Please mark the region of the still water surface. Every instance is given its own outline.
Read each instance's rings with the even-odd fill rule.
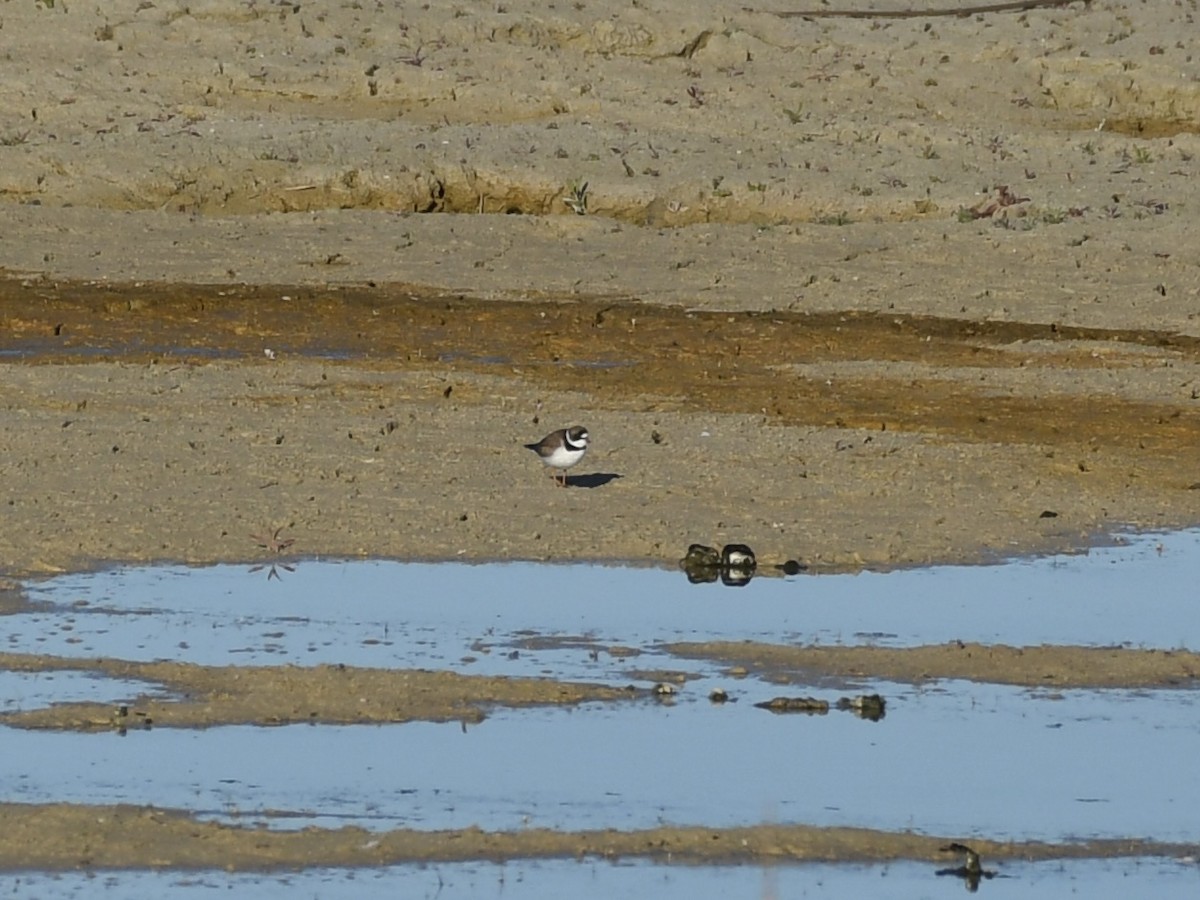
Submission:
[[[277,579],[244,566],[127,568],[59,577],[27,585],[31,607],[3,616],[6,649],[19,652],[250,665],[334,663],[646,684],[644,670],[662,668],[691,674],[675,703],[593,704],[571,709],[494,710],[480,725],[306,726],[79,734],[0,729],[0,798],[24,802],[136,803],[188,809],[205,818],[279,828],[357,824],[369,828],[641,828],[663,823],[722,825],[786,822],[906,829],[945,835],[1054,840],[1122,836],[1200,842],[1200,732],[1193,689],[1044,691],[955,681],[899,684],[865,678],[839,687],[781,688],[749,678],[731,679],[710,662],[672,658],[662,647],[671,641],[708,639],[901,646],[959,640],[1014,644],[1059,643],[1193,649],[1200,646],[1200,616],[1193,591],[1200,580],[1200,534],[1137,537],[1084,555],[884,573],[756,578],[744,588],[689,584],[679,571],[598,566],[486,565],[301,560]],[[627,877],[663,896],[715,896],[700,870],[533,863],[506,867],[436,867],[441,879],[460,885],[501,877],[508,897],[527,883],[586,897],[589,884],[611,893]],[[1122,862],[1030,867],[1019,880],[1024,897],[1040,881],[1086,893],[1137,872],[1139,889],[1170,890],[1196,873],[1180,864]],[[930,881],[927,866],[782,868],[765,873],[790,884],[872,885],[872,896],[944,896],[963,887]],[[2,677],[6,711],[70,699],[128,700],[149,686],[58,673]],[[846,714],[774,716],[752,706],[782,692],[822,696],[871,691],[885,695],[888,715],[874,723]],[[288,883],[332,897],[370,881],[411,890],[435,869],[402,867],[368,872],[303,873]],[[760,869],[719,870],[753,897]],[[168,876],[117,873],[113,890]],[[65,876],[45,882],[63,897],[80,887]],[[273,897],[276,881],[259,875],[253,895]],[[736,702],[713,706],[705,697],[718,685]],[[195,889],[174,875],[172,895]]]

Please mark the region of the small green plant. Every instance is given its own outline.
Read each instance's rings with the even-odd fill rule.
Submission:
[[[802,120],[802,116],[799,108],[795,110],[784,108],[782,109],[792,125],[799,124]]]
[[[842,226],[851,224],[852,220],[847,212],[843,211],[822,216],[817,219],[816,223],[821,225]]]
[[[1097,151],[1095,145],[1090,141],[1089,141],[1080,146],[1081,151],[1085,156],[1094,157]]]
[[[1144,165],[1153,162],[1153,156],[1147,148],[1142,146],[1134,147],[1133,164]]]
[[[935,160],[940,158],[940,155],[937,150],[933,147],[932,143],[927,143],[922,152],[923,158],[929,160]]]
[[[1028,217],[1015,217],[1001,216],[996,217],[991,220],[992,227],[1012,231],[1023,232],[1027,232],[1032,230],[1035,224],[1034,220]]]
[[[564,204],[578,215],[586,215],[588,211],[587,206],[588,182],[574,182],[568,186],[568,193],[563,199]]]

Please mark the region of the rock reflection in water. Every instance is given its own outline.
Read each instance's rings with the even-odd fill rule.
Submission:
[[[692,584],[713,583],[719,579],[725,586],[740,587],[749,583],[757,570],[757,561],[753,550],[745,544],[726,544],[719,553],[714,547],[693,543],[679,564]]]

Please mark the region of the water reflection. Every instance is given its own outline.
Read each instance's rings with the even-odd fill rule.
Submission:
[[[718,579],[726,586],[741,587],[749,583],[757,570],[757,561],[753,550],[745,544],[727,544],[719,551],[713,547],[693,542],[679,563],[691,584],[715,583]]]
[[[295,573],[298,567],[294,564],[280,562],[274,562],[270,563],[263,563],[252,566],[248,569],[249,573],[254,574],[267,570],[267,580],[283,580],[279,573],[280,569],[288,573]]]
[[[954,639],[1013,643],[1138,643],[1166,649],[1200,643],[1200,627],[1189,611],[1200,572],[1200,538],[1185,533],[1078,556],[971,567],[804,578],[753,578],[735,598],[718,586],[692,586],[671,570],[582,566],[303,562],[303,578],[266,578],[241,566],[140,568],[59,577],[27,586],[32,603],[1,616],[9,651],[67,656],[167,659],[215,665],[337,664],[672,686],[645,703],[560,710],[497,710],[467,732],[419,723],[386,727],[134,731],[106,758],[104,735],[26,734],[0,728],[0,796],[260,811],[272,823],[496,827],[637,827],[665,820],[718,825],[760,822],[766,811],[784,821],[926,830],[931,833],[1039,838],[1090,835],[1195,838],[1200,736],[1193,727],[1198,696],[1191,690],[1042,692],[952,681],[895,684],[870,678],[796,680],[797,694],[853,715],[766,715],[754,706],[781,691],[771,676],[673,656],[664,648],[673,641],[760,640],[775,643],[867,642],[898,645]],[[728,777],[712,779],[714,761]]]
[[[998,876],[997,871],[985,869],[982,864],[980,855],[970,847],[957,842],[953,842],[941,848],[942,851],[961,855],[964,861],[960,866],[940,869],[935,874],[939,876],[946,876],[959,878],[963,880],[966,890],[970,893],[977,893],[981,880],[989,880]]]
[[[893,684],[862,677],[849,684],[801,684],[816,697],[788,698],[853,715],[763,715],[779,686],[700,661],[674,659],[661,648],[674,640],[753,639],[775,643],[854,642],[903,644],[956,638],[1007,643],[1135,643],[1167,649],[1200,644],[1200,624],[1189,613],[1200,572],[1200,537],[1185,533],[1077,556],[977,567],[803,578],[745,578],[735,604],[722,588],[692,587],[673,571],[584,566],[303,562],[304,578],[280,578],[296,566],[274,559],[259,566],[155,567],[66,576],[27,586],[33,603],[0,616],[11,652],[173,659],[221,665],[322,662],[625,682],[643,677],[673,688],[644,702],[565,709],[495,710],[478,726],[438,725],[133,730],[127,736],[0,730],[0,797],[27,802],[135,803],[186,809],[201,817],[285,829],[314,825],[380,828],[639,828],[667,822],[716,826],[778,821],[1032,840],[1140,836],[1194,842],[1200,789],[1195,691],[1043,691],[959,682]],[[443,867],[431,888],[427,869],[364,870],[356,880],[327,870],[238,881],[218,872],[195,879],[245,896],[360,895],[364,883],[440,896],[610,896],[624,892],[693,898],[830,891],[843,896],[927,896],[932,885],[1020,898],[1056,897],[1193,896],[1196,866],[1160,861],[984,865],[965,842],[956,866],[920,865],[698,869],[525,863],[504,867]],[[182,886],[126,873],[110,876],[113,896],[145,896]],[[62,892],[21,884],[42,896],[86,896],[88,887],[64,880]],[[716,554],[714,585],[737,554],[706,548]],[[48,678],[38,703],[71,698]]]
[[[41,873],[28,871],[0,876],[0,888],[7,894],[51,900],[77,900],[103,894],[105,900],[139,900],[153,896],[184,900],[222,895],[257,900],[288,900],[309,896],[330,900],[357,900],[365,896],[432,898],[439,900],[540,900],[547,897],[569,897],[573,900],[611,900],[615,897],[653,897],[657,900],[712,900],[814,896],[900,900],[949,896],[935,884],[928,864],[904,861],[876,864],[780,863],[758,866],[665,865],[643,860],[606,861],[556,859],[402,865],[364,869],[308,868],[298,871],[239,872],[166,870]],[[988,885],[987,895],[995,900],[1058,900],[1067,895],[1093,900],[1126,900],[1131,896],[1153,897],[1157,900],[1191,900],[1195,895],[1196,865],[1169,859],[1134,859],[1068,860],[1037,863],[1004,862],[1002,876]]]
[[[1189,615],[1200,574],[1200,534],[1149,537],[1082,555],[1018,561],[995,566],[954,566],[883,573],[828,574],[817,577],[757,577],[740,588],[736,606],[718,582],[693,585],[672,570],[581,565],[304,561],[302,579],[265,562],[268,580],[242,566],[151,566],[66,575],[26,584],[28,603],[0,606],[7,648],[70,656],[113,656],[131,659],[170,658],[206,664],[346,663],[354,665],[432,667],[486,674],[536,674],[548,670],[563,678],[606,679],[623,671],[610,648],[628,648],[652,657],[661,645],[677,641],[742,640],[800,644],[857,643],[896,647],[960,641],[1021,646],[1047,643],[1200,649],[1200,617]],[[549,639],[510,658],[508,651],[535,637]]]
[[[808,696],[793,697],[781,696],[752,704],[758,708],[777,714],[801,713],[811,715],[825,715],[832,709],[850,712],[862,719],[873,722],[880,722],[886,716],[886,701],[879,693],[838,698],[834,703],[824,699]]]

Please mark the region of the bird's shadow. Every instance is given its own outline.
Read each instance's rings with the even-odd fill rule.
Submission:
[[[591,489],[603,486],[624,476],[616,473],[593,473],[589,474],[568,475],[566,479],[567,486],[574,487],[579,487]]]

